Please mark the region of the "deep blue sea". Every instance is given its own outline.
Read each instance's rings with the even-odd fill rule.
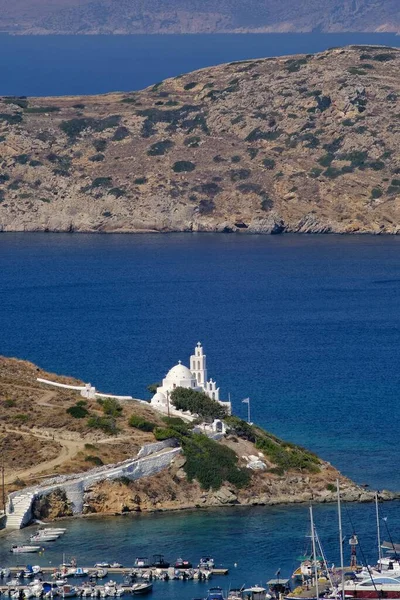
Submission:
[[[178,359],[187,364],[197,340],[202,342],[207,354],[209,373],[220,385],[223,399],[230,393],[235,412],[245,417],[247,407],[240,401],[247,396],[251,398],[252,419],[278,435],[311,448],[355,480],[379,488],[400,489],[399,406],[400,373],[399,364],[400,332],[400,238],[371,236],[249,236],[237,234],[155,234],[151,235],[19,234],[0,234],[0,354],[28,359],[51,371],[76,376],[95,385],[100,391],[146,398],[146,385],[161,380]]]
[[[118,90],[125,91],[140,89],[166,78],[204,67],[237,60],[300,53],[311,53],[349,44],[378,44],[394,46],[400,46],[400,37],[393,34],[355,33],[333,34],[312,33],[308,34],[262,34],[160,35],[103,36],[10,36],[0,33],[0,95],[25,95],[32,96],[94,94]]]

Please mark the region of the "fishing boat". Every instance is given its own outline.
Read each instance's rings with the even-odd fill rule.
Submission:
[[[160,554],[157,554],[153,555],[153,561],[152,566],[156,568],[163,569],[167,569],[170,567],[170,563],[164,560],[164,556]]]
[[[275,578],[268,581],[267,583],[269,592],[272,597],[278,599],[289,594],[291,590],[290,584],[290,580],[288,579]]]
[[[254,587],[247,588],[242,590],[242,596],[243,600],[270,600],[272,596],[269,594],[265,588],[258,586],[252,586]]]
[[[213,569],[215,564],[215,562],[213,558],[206,556],[202,557],[201,556],[199,563],[198,568],[203,569]]]
[[[222,590],[222,588],[218,587],[213,587],[208,590],[208,592],[207,596],[205,600],[225,600]]]
[[[13,545],[10,550],[13,553],[35,553],[40,551],[41,550],[41,546],[26,545]]]
[[[181,559],[183,558],[178,558],[175,563],[174,567],[176,568],[174,569],[188,569],[192,568],[192,563],[189,561]]]
[[[149,559],[146,557],[137,557],[134,562],[134,568],[148,568],[151,566],[150,563]]]
[[[131,590],[132,594],[135,595],[142,595],[150,593],[152,591],[153,585],[151,582],[146,582],[144,583],[136,583],[132,585]]]
[[[86,569],[80,568],[82,567],[77,567],[75,571],[74,577],[84,577],[88,575],[88,570]]]

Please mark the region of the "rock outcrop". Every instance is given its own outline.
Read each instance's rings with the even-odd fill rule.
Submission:
[[[400,50],[365,46],[330,50],[319,54],[239,62],[206,69],[162,82],[141,92],[87,97],[37,98],[0,98],[0,231],[128,232],[175,231],[262,233],[398,233],[400,229],[400,177],[398,116],[400,112]]]

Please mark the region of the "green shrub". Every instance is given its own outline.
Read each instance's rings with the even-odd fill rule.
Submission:
[[[326,489],[331,492],[336,492],[336,487],[333,483],[329,483],[326,485]]]
[[[116,418],[120,416],[122,412],[122,408],[118,401],[114,398],[104,398],[104,399],[102,403],[102,407],[104,414],[112,417]]]
[[[323,169],[317,167],[313,167],[309,173],[310,177],[315,178],[319,177],[323,171]]]
[[[325,167],[329,167],[334,159],[335,158],[333,154],[329,153],[327,153],[327,154],[318,159],[318,163],[322,166]]]
[[[188,435],[191,430],[191,425],[179,417],[170,417],[166,416],[161,418],[168,427],[173,429],[179,433],[183,435]]]
[[[155,437],[157,441],[163,441],[167,439],[174,438],[180,439],[180,437],[179,432],[172,428],[168,428],[156,427],[153,432]]]
[[[201,139],[199,136],[191,136],[184,139],[184,145],[188,147],[195,148],[199,147],[199,146]]]
[[[21,423],[25,423],[29,421],[29,417],[30,418],[28,414],[18,413],[20,414],[17,414],[13,417],[15,421],[17,421]]]
[[[35,167],[43,166],[43,164],[42,162],[38,160],[33,159],[29,161],[29,166],[36,168]]]
[[[78,110],[83,110],[85,107],[85,105],[81,103],[76,103],[78,104],[74,104],[72,107]]]
[[[251,175],[251,171],[248,169],[243,168],[241,169],[233,169],[229,171],[230,175],[231,181],[235,182],[249,178]]]
[[[108,192],[108,194],[112,195],[117,198],[121,197],[126,195],[126,191],[120,188],[116,187],[111,189]]]
[[[118,142],[123,140],[129,136],[130,132],[128,128],[124,126],[119,126],[116,130],[114,134],[111,139]]]
[[[211,489],[218,490],[224,482],[228,482],[239,488],[247,486],[250,481],[250,474],[247,469],[238,467],[238,458],[233,450],[201,434],[194,434],[189,437],[184,438],[182,445],[186,461],[184,468],[189,481],[197,480],[202,488],[206,490]]]
[[[107,140],[102,139],[98,139],[93,141],[93,145],[96,151],[99,152],[103,152],[106,148],[107,144]]]
[[[262,161],[263,166],[269,170],[273,170],[274,169],[276,164],[274,159],[266,158]]]
[[[274,205],[274,204],[273,200],[270,198],[268,194],[264,192],[262,195],[261,205],[261,209],[264,211],[268,211],[272,209]]]
[[[158,156],[166,154],[166,152],[170,150],[174,145],[174,143],[170,140],[162,140],[160,141],[155,143],[151,145],[147,153],[150,156]]]
[[[96,132],[101,132],[107,129],[117,127],[121,118],[119,115],[112,115],[103,119],[85,118],[76,118],[66,121],[62,121],[59,126],[62,131],[72,140],[79,136],[85,129],[91,129]]]
[[[10,125],[15,125],[21,123],[23,119],[21,113],[13,114],[0,113],[0,122],[2,121]]]
[[[75,404],[75,405],[66,409],[66,411],[71,417],[79,419],[84,418],[88,416],[89,412],[85,407],[81,405]]]
[[[197,414],[202,417],[211,419],[222,418],[226,415],[226,410],[222,405],[208,397],[205,393],[200,392],[187,388],[178,387],[173,390],[170,397],[172,403],[178,410],[189,411],[193,414]]]
[[[5,174],[0,174],[0,185],[5,183],[10,180],[10,176],[8,174],[4,173]]]
[[[49,113],[60,112],[60,108],[56,106],[44,106],[42,107],[30,107],[25,109],[25,113],[38,114]]]
[[[138,185],[142,185],[147,183],[147,181],[148,181],[146,177],[139,177],[134,179],[134,184]]]
[[[85,449],[88,450],[98,450],[97,446],[96,446],[93,444],[89,443],[85,443],[84,446]]]
[[[359,67],[351,66],[353,67],[349,67],[347,70],[350,74],[357,75],[363,75],[367,74],[367,71],[363,69],[357,68]]]
[[[189,82],[188,84],[184,85],[184,90],[188,91],[192,89],[198,85],[198,83],[196,82]]]
[[[14,159],[17,164],[24,165],[28,163],[29,159],[30,158],[28,154],[21,154],[16,156],[15,155]]]
[[[104,187],[111,187],[112,183],[112,177],[98,177],[92,181],[91,187],[93,188]]]
[[[392,179],[391,184],[391,185],[396,187],[400,187],[400,179]]]
[[[378,54],[372,57],[373,60],[380,62],[385,62],[390,61],[395,59],[395,55],[391,53],[380,53],[382,54]]]
[[[102,213],[102,217],[103,216],[107,218],[111,217],[112,215],[113,214],[109,211],[105,211]]]
[[[93,455],[89,455],[85,456],[85,461],[93,464],[96,466],[101,466],[105,463],[103,461],[100,457]]]
[[[376,187],[371,190],[371,199],[376,199],[380,198],[383,194],[383,192],[380,188],[376,188]]]
[[[7,408],[11,408],[16,406],[16,401],[12,399],[5,399],[3,402],[3,406]]]
[[[19,97],[15,96],[8,96],[3,99],[3,103],[10,105],[15,105],[19,107],[20,108],[26,109],[28,106],[28,101],[26,97],[24,96]]]
[[[181,172],[191,172],[195,169],[195,165],[194,163],[190,161],[186,161],[182,160],[183,161],[179,161],[175,162],[172,168],[174,172],[180,173]]]
[[[114,418],[106,416],[102,417],[97,416],[93,416],[88,418],[87,424],[89,428],[98,429],[102,430],[105,433],[113,435],[117,434],[119,431],[116,425],[116,422]]]
[[[97,154],[91,156],[89,159],[91,162],[101,162],[105,160],[105,155],[101,153],[97,153]]]
[[[330,166],[324,171],[323,175],[329,178],[334,179],[341,175],[342,173],[342,171],[334,167]]]
[[[237,155],[235,155],[231,157],[231,162],[234,163],[239,163],[241,160],[241,156]]]
[[[204,215],[209,214],[213,212],[215,208],[215,204],[213,200],[211,199],[201,199],[198,206],[199,214]]]
[[[151,432],[155,429],[156,425],[152,422],[148,421],[143,418],[136,415],[132,415],[129,420],[129,424],[130,426],[145,432]]]

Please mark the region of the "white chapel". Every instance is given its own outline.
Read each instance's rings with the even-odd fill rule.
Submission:
[[[229,415],[231,412],[231,403],[219,400],[219,389],[215,381],[211,379],[207,379],[206,355],[204,354],[202,344],[198,342],[193,354],[190,358],[190,369],[184,365],[179,361],[177,365],[170,369],[156,393],[151,400],[151,404],[157,408],[165,410],[168,406],[169,396],[176,387],[190,388],[196,391],[205,393],[212,399],[218,402],[227,410]]]

